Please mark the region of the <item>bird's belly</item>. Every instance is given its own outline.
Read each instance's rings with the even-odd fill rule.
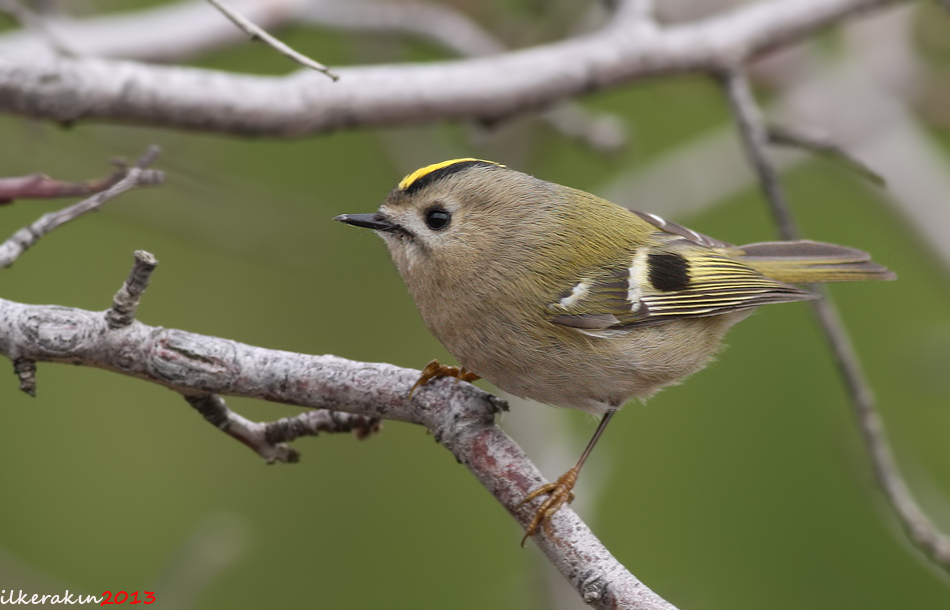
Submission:
[[[701,369],[719,349],[725,330],[747,314],[741,313],[703,318],[682,319],[625,331],[616,331],[603,337],[586,335],[575,329],[557,327],[553,336],[550,329],[537,333],[509,333],[505,336],[490,336],[481,331],[463,336],[440,337],[444,345],[462,365],[506,392],[548,404],[599,413],[618,407],[631,398],[645,399],[664,387],[676,383]]]

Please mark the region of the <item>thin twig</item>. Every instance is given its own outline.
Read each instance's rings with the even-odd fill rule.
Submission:
[[[236,25],[252,37],[263,42],[296,63],[324,74],[335,81],[340,77],[329,68],[298,52],[284,43],[272,36],[228,5],[220,0],[207,0]]]
[[[767,156],[768,133],[759,108],[753,96],[749,82],[744,73],[738,70],[732,70],[723,75],[724,86],[738,126],[744,149],[750,163],[759,177],[768,202],[782,239],[792,240],[799,238],[799,231],[790,211],[776,171]]]
[[[774,0],[748,3],[690,23],[633,33],[620,28],[607,28],[572,39],[499,54],[489,58],[340,68],[341,81],[332,84],[295,73],[282,77],[266,77],[179,66],[165,66],[98,58],[77,60],[50,57],[21,47],[0,53],[0,112],[69,122],[99,119],[231,134],[296,137],[342,129],[415,124],[445,120],[468,120],[495,122],[576,96],[623,85],[648,77],[721,70],[789,44],[830,25],[901,0]]]
[[[150,252],[139,250],[134,253],[135,261],[128,277],[113,299],[113,305],[106,314],[107,323],[113,330],[127,326],[134,320],[136,311],[141,298],[149,283],[151,275],[158,264],[158,260]]]
[[[127,175],[128,170],[125,166],[121,167],[106,178],[81,182],[67,182],[56,180],[43,174],[37,173],[25,176],[7,177],[0,178],[0,204],[10,203],[17,199],[41,199],[89,196],[103,191],[113,186]]]
[[[380,419],[357,414],[353,414],[323,409],[318,409],[264,424],[265,428],[265,438],[271,443],[290,442],[302,436],[317,436],[320,432],[333,433],[351,433],[359,440],[365,439],[381,431]]]
[[[397,32],[425,38],[451,52],[464,57],[483,57],[502,54],[508,50],[506,44],[469,17],[450,5],[414,1],[396,2],[389,0],[335,0],[328,2],[313,3],[303,15],[312,24],[338,29],[369,32]],[[540,117],[562,134],[579,141],[602,153],[613,153],[623,148],[628,139],[623,121],[613,114],[591,110],[575,100],[565,100],[540,113]],[[616,10],[613,25],[620,27],[647,20],[649,0],[623,0]]]
[[[769,144],[796,147],[841,162],[847,167],[879,187],[886,187],[885,179],[866,164],[849,153],[826,137],[803,133],[791,130],[783,126],[773,125],[767,125],[767,135]]]
[[[320,409],[272,422],[262,423],[251,421],[229,409],[223,399],[215,394],[205,394],[191,395],[187,394],[183,397],[210,423],[255,451],[270,464],[277,462],[296,463],[300,458],[299,452],[285,443],[301,436],[316,436],[321,432],[333,433],[351,432],[359,439],[366,438],[379,430],[379,420],[365,415],[336,412]]]
[[[525,494],[546,481],[524,453],[493,421],[504,402],[469,384],[440,379],[422,387],[409,402],[405,396],[421,372],[378,363],[355,362],[332,356],[316,356],[266,349],[224,339],[135,323],[118,332],[108,329],[103,313],[58,306],[24,305],[0,298],[0,353],[12,358],[25,357],[38,361],[93,366],[163,385],[197,401],[201,411],[211,422],[245,442],[268,459],[290,458],[291,449],[269,443],[263,426],[229,414],[221,400],[208,394],[245,396],[310,408],[352,413],[369,417],[421,424],[466,467],[523,528],[530,522],[534,512],[520,504]],[[550,521],[552,536],[537,537],[536,544],[587,603],[598,609],[676,610],[628,571],[603,545],[570,507],[563,507]]]
[[[164,175],[161,171],[145,169],[156,158],[161,149],[153,145],[127,174],[123,179],[109,188],[87,199],[56,212],[46,214],[29,226],[21,229],[0,245],[0,268],[9,267],[24,252],[46,234],[60,226],[90,212],[98,209],[108,201],[133,188],[158,184],[163,181]]]
[[[864,442],[869,452],[876,479],[896,512],[901,523],[914,543],[944,569],[950,571],[950,538],[933,523],[916,502],[901,474],[888,440],[884,424],[876,410],[875,399],[863,371],[858,357],[835,304],[825,293],[823,298],[812,302],[812,307],[829,344],[840,373],[847,387],[854,412],[859,424]]]
[[[899,470],[887,437],[884,425],[876,411],[874,397],[847,332],[831,298],[826,293],[823,298],[811,302],[816,317],[825,336],[845,385],[868,452],[877,481],[912,541],[943,569],[950,571],[950,539],[938,529],[917,504]],[[766,143],[766,128],[745,76],[738,68],[726,75],[725,85],[734,115],[741,133],[747,157],[756,170],[763,190],[774,214],[781,238],[787,240],[797,239],[799,235],[775,170],[767,158]]]
[[[276,462],[295,463],[299,461],[300,455],[298,451],[283,443],[272,444],[268,442],[264,434],[263,425],[249,420],[230,410],[224,400],[216,394],[202,394],[198,395],[184,395],[185,400],[193,407],[210,423],[232,437],[249,447],[265,459],[268,464],[272,464]]]

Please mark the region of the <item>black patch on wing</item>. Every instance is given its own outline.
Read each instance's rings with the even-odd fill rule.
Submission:
[[[677,253],[652,253],[648,255],[649,281],[657,290],[667,292],[681,290],[687,287],[690,282],[689,263],[686,258]]]
[[[497,164],[479,160],[467,160],[442,167],[420,177],[411,183],[403,192],[407,194],[412,194],[433,183],[443,179],[448,176],[453,174],[475,166],[488,167],[498,167]]]

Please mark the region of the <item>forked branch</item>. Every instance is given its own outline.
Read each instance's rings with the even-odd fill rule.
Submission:
[[[220,338],[149,326],[134,320],[118,329],[110,326],[107,313],[55,306],[26,305],[0,299],[0,352],[12,359],[78,364],[97,367],[160,384],[181,393],[209,421],[271,461],[294,461],[298,454],[284,442],[330,427],[340,430],[348,427],[358,435],[372,432],[378,419],[389,419],[423,425],[432,431],[435,439],[453,453],[524,528],[534,513],[519,504],[526,493],[544,482],[544,478],[517,445],[494,422],[494,414],[505,407],[504,402],[471,385],[440,379],[420,388],[410,401],[407,394],[420,372],[384,364],[355,362],[332,356],[311,356],[256,347]],[[552,518],[549,536],[537,537],[537,544],[588,604],[596,608],[630,608],[640,610],[676,610],[673,606],[655,594],[618,562],[571,509],[565,507]],[[269,424],[252,423],[228,410],[220,395],[249,397],[321,410]],[[348,413],[352,416],[328,415],[326,411]]]
[[[654,76],[721,70],[804,37],[853,14],[892,4],[899,0],[776,0],[754,3],[696,22],[661,29],[646,18],[617,20],[599,32],[568,40],[490,56],[452,61],[339,68],[340,82],[331,82],[308,71],[281,77],[264,77],[177,66],[171,67],[95,58],[64,58],[38,52],[0,54],[0,111],[64,122],[88,119],[130,122],[181,129],[288,137],[319,133],[345,128],[412,124],[442,120],[473,120],[491,123],[517,114],[540,109],[575,96]]]
[[[527,492],[543,483],[543,477],[522,451],[494,422],[495,413],[507,407],[504,402],[470,385],[438,380],[423,387],[410,400],[408,392],[420,373],[390,365],[355,362],[332,356],[312,356],[255,347],[224,339],[144,325],[134,315],[158,262],[149,252],[138,251],[132,270],[106,311],[96,312],[57,306],[27,305],[0,299],[0,352],[12,360],[22,391],[35,395],[37,362],[51,362],[93,366],[156,383],[177,391],[209,422],[255,451],[269,462],[297,462],[300,454],[287,444],[295,438],[327,432],[351,432],[360,439],[377,431],[382,418],[425,425],[439,442],[453,453],[524,527],[531,521],[532,513],[520,503]],[[540,548],[589,605],[599,608],[630,608],[638,610],[676,610],[642,583],[614,558],[573,511],[565,507],[551,520],[549,534],[536,540]],[[150,151],[124,179],[108,190],[37,223],[14,236],[10,263],[25,249],[24,240],[14,239],[26,230],[33,240],[139,183],[157,151]],[[314,409],[300,415],[266,423],[252,422],[229,409],[223,399],[224,395],[249,397]]]
[[[130,169],[123,178],[104,191],[59,211],[46,214],[29,226],[21,229],[0,245],[0,268],[9,267],[24,252],[46,234],[60,226],[97,209],[112,199],[129,190],[137,187],[159,184],[165,177],[160,171],[145,169],[153,162],[160,152],[159,147],[151,147],[147,153]]]

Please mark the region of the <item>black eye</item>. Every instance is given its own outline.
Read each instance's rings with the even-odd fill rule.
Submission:
[[[450,224],[451,218],[451,214],[442,207],[432,207],[425,212],[425,224],[431,229],[436,231],[444,229]]]

